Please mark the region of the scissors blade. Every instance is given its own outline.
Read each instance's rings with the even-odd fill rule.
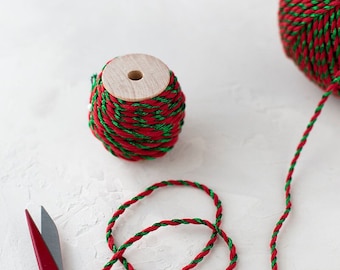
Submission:
[[[43,206],[41,206],[41,233],[44,240],[49,250],[50,251],[59,270],[63,270],[62,258],[60,244],[58,231],[56,226],[52,219],[47,212]]]
[[[38,229],[27,209],[26,208],[25,212],[28,225],[36,257],[38,264],[40,270],[58,270],[58,268],[53,258]]]

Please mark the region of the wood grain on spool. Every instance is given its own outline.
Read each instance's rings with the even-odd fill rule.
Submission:
[[[130,54],[115,58],[104,68],[102,78],[104,87],[109,93],[117,98],[127,101],[134,102],[141,101],[155,97],[165,90],[169,83],[170,75],[168,67],[161,61],[153,56],[142,54]]]

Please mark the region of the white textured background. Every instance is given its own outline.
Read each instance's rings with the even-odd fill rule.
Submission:
[[[110,216],[120,204],[153,183],[168,179],[188,179],[209,185],[219,194],[224,206],[223,226],[237,245],[239,257],[238,269],[270,270],[269,244],[272,230],[284,207],[283,186],[288,166],[299,139],[322,93],[302,75],[284,55],[278,35],[277,18],[278,1],[259,0],[229,1],[210,0],[170,1],[151,0],[137,1],[126,0],[72,1],[13,0],[1,1],[0,14],[0,219],[0,269],[38,269],[24,215],[25,207],[30,210],[34,219],[39,223],[39,206],[44,205],[54,219],[60,234],[65,270],[84,269],[100,269],[111,256],[105,241],[105,229]],[[147,53],[162,59],[177,75],[187,98],[187,115],[183,131],[174,150],[161,159],[147,162],[132,163],[120,160],[110,155],[92,135],[87,125],[87,107],[90,91],[90,76],[101,69],[106,61],[116,56],[135,52]],[[280,269],[340,269],[339,160],[339,100],[331,98],[311,137],[298,166],[293,185],[293,212],[281,235],[278,248]],[[204,227],[185,226],[160,230],[135,244],[126,254],[137,269],[181,269],[200,250],[211,233]],[[119,243],[153,222],[168,218],[197,217],[213,219],[214,209],[208,197],[194,189],[164,189],[133,209],[119,220],[116,235]],[[220,240],[211,255],[197,269],[225,269],[228,261],[228,249]],[[113,269],[124,269],[117,264]]]

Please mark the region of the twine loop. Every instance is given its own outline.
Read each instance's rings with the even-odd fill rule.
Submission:
[[[151,186],[130,200],[121,205],[113,215],[108,224],[106,235],[107,242],[110,249],[114,254],[108,263],[104,266],[103,270],[109,270],[117,261],[121,262],[125,269],[131,270],[136,269],[127,260],[124,256],[126,249],[146,235],[163,227],[169,226],[190,225],[202,225],[208,227],[212,232],[209,240],[201,251],[189,264],[182,268],[182,270],[187,270],[192,269],[195,267],[209,254],[213,247],[219,236],[223,239],[229,249],[229,264],[226,269],[231,270],[236,267],[237,257],[236,248],[231,239],[221,228],[222,212],[222,204],[217,194],[206,186],[195,182],[184,180],[170,180],[157,183]],[[119,217],[132,205],[150,195],[157,189],[165,187],[172,187],[175,186],[182,186],[195,188],[203,191],[210,196],[213,201],[216,208],[215,220],[214,223],[200,218],[187,218],[179,219],[163,220],[152,225],[137,233],[120,246],[117,246],[113,235],[113,229]]]

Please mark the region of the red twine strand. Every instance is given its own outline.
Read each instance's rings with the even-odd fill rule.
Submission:
[[[105,270],[111,269],[112,265],[119,261],[121,262],[125,269],[133,270],[134,268],[123,255],[128,247],[150,233],[157,230],[162,227],[171,226],[186,225],[190,224],[197,225],[203,225],[212,230],[211,237],[202,250],[189,264],[182,268],[182,270],[187,270],[192,269],[198,265],[209,253],[217,240],[218,236],[220,236],[228,246],[230,252],[229,257],[230,262],[226,270],[231,270],[236,267],[237,259],[236,248],[232,241],[220,227],[222,218],[222,204],[218,197],[219,196],[206,186],[198,183],[184,180],[169,180],[167,181],[159,182],[147,188],[147,189],[130,200],[121,205],[113,215],[108,225],[106,232],[106,236],[109,248],[114,254],[108,263],[102,268]],[[119,248],[115,243],[113,232],[114,225],[115,225],[118,218],[124,213],[127,208],[150,195],[157,189],[165,187],[171,187],[173,186],[183,186],[190,187],[202,190],[212,198],[216,207],[215,222],[211,223],[210,221],[198,218],[189,218],[165,220],[155,223],[149,227],[137,233],[123,244]]]

